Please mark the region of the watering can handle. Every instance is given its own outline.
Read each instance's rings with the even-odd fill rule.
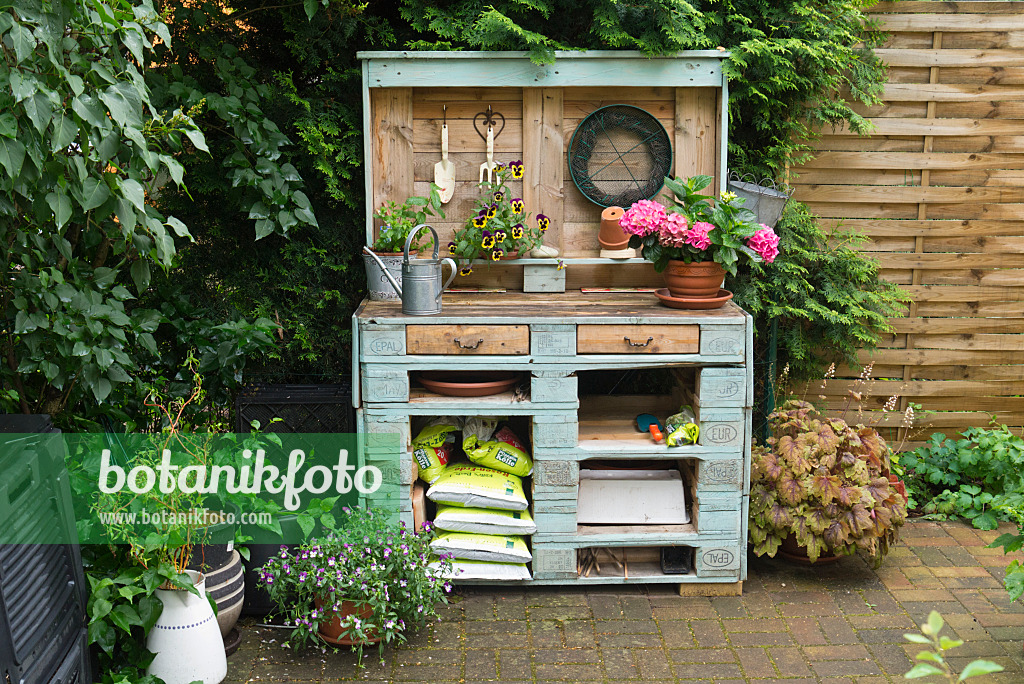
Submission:
[[[400,285],[388,270],[386,266],[368,246],[364,246],[363,252],[371,257],[380,267],[383,274],[391,284],[400,297],[402,296],[402,290]]]
[[[438,236],[435,230],[429,224],[420,224],[412,229],[407,238],[404,251],[404,261],[408,263],[410,256],[410,248],[413,240],[420,231],[424,228],[428,229],[433,236],[433,244],[434,246],[432,259],[437,260],[439,255],[439,251]]]
[[[442,260],[442,264],[446,263],[450,266],[451,272],[448,278],[443,284],[436,298],[436,302],[439,304],[444,290],[447,289],[457,274],[458,270],[458,264],[452,259],[447,257]]]

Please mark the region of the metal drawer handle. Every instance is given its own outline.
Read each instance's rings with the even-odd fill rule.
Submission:
[[[647,347],[653,341],[653,337],[648,337],[646,341],[642,343],[638,342],[632,342],[628,336],[623,338],[627,344],[632,347]]]
[[[484,339],[480,338],[473,344],[465,345],[461,343],[459,338],[454,338],[454,342],[460,349],[473,350],[477,349],[483,343]]]

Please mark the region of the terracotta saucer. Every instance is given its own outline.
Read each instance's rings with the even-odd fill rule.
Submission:
[[[521,373],[497,371],[425,371],[418,374],[418,379],[424,388],[431,392],[447,396],[464,397],[487,396],[498,394],[514,388],[521,378]]]
[[[671,308],[698,310],[719,308],[724,305],[727,301],[733,298],[733,293],[724,289],[720,289],[718,295],[714,297],[708,298],[674,297],[670,295],[667,288],[662,288],[655,291],[656,296],[658,297],[662,304]]]

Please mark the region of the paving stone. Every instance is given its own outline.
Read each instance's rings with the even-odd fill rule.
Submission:
[[[867,658],[869,654],[866,647],[859,644],[853,645],[832,645],[826,646],[804,647],[802,650],[804,654],[810,661],[832,660],[854,660]]]
[[[709,620],[695,620],[688,623],[698,647],[716,647],[727,646],[729,642],[726,638],[719,621]]]
[[[589,606],[584,605],[580,606],[531,606],[527,608],[530,620],[545,619],[564,620],[590,618],[592,614]]]
[[[918,630],[912,626],[911,628],[891,629],[867,629],[857,630],[857,635],[862,642],[870,644],[877,644],[886,643],[897,644],[904,643],[906,640],[903,635],[909,631],[913,632]]]
[[[722,663],[709,663],[705,664],[677,664],[673,666],[676,677],[680,679],[693,678],[741,678],[742,674],[738,664]]]
[[[658,623],[651,619],[645,620],[595,620],[595,629],[598,634],[611,634],[615,633],[626,634],[654,634],[658,633]]]
[[[533,653],[535,663],[555,664],[578,663],[596,663],[601,661],[601,655],[599,649],[560,649],[542,648],[540,649],[534,648]]]
[[[737,633],[729,635],[730,643],[734,646],[755,646],[786,645],[794,643],[793,637],[789,633],[783,632],[773,632],[771,633]]]
[[[778,614],[778,609],[771,596],[766,593],[758,593],[747,596],[746,586],[745,584],[742,600],[743,605],[748,615],[752,618],[763,618],[776,617]]]
[[[773,647],[768,649],[769,654],[781,677],[803,677],[812,676],[812,673],[800,649],[796,648]]]
[[[631,679],[639,677],[639,673],[634,658],[634,653],[627,649],[603,649],[601,659],[604,669],[604,675],[610,679]]]
[[[519,620],[526,619],[526,599],[524,595],[519,594],[508,596],[498,596],[495,605],[495,617],[500,620]]]
[[[768,656],[766,650],[762,648],[738,648],[736,652],[743,673],[746,678],[765,678],[774,677],[776,673],[775,668]]]
[[[588,595],[580,588],[542,587],[534,587],[532,592],[527,592],[525,596],[527,605],[531,607],[587,607]]]
[[[818,618],[818,622],[830,643],[835,644],[850,644],[858,642],[856,634],[845,618],[837,617],[824,616]]]
[[[662,648],[662,638],[660,634],[597,634],[597,643],[603,648],[633,648],[637,647],[654,648]]]
[[[560,622],[551,620],[531,620],[530,625],[531,645],[533,649],[557,648],[561,648],[563,644]]]
[[[562,622],[562,628],[564,643],[567,648],[585,648],[596,647],[597,643],[596,641],[593,621],[585,620],[570,620]]]
[[[658,619],[677,619],[682,620],[715,618],[717,616],[709,598],[703,597],[678,597],[672,602],[659,602],[655,605],[653,601],[653,616]]]
[[[643,649],[645,650],[634,651],[634,662],[637,663],[640,677],[645,680],[664,679],[669,679],[673,678],[673,674],[668,655],[664,650],[658,649]]]
[[[622,617],[629,620],[650,620],[654,617],[650,602],[646,597],[638,596],[626,596],[620,598],[620,603],[622,611]]]
[[[747,617],[748,615],[743,603],[741,597],[714,597],[711,601],[713,607],[717,615],[722,618],[734,618]]]
[[[600,681],[602,677],[601,667],[600,663],[578,664],[565,664],[537,663],[535,667],[537,680],[583,681],[587,680]]]
[[[451,649],[447,650],[439,649],[403,649],[395,654],[395,660],[398,665],[407,665],[414,664],[419,665],[434,664],[461,664],[464,659],[463,651]]]
[[[516,650],[500,649],[498,652],[498,660],[499,676],[501,681],[528,679],[533,679],[531,653],[527,650]]]
[[[906,613],[891,615],[850,616],[847,621],[857,630],[868,629],[878,629],[889,628],[907,630],[916,630],[917,626],[915,622]]]
[[[393,675],[394,681],[407,681],[428,682],[432,683],[446,681],[456,681],[462,678],[462,665],[456,665],[408,665],[396,667]]]
[[[847,660],[825,661],[812,662],[811,666],[814,672],[820,677],[854,675],[880,675],[881,671],[878,665],[870,659],[865,659],[861,660]]]
[[[497,679],[498,675],[497,658],[497,649],[489,648],[483,649],[468,649],[465,654],[465,674],[467,679],[476,679],[480,680],[491,679]]]
[[[787,618],[785,622],[788,628],[797,643],[803,645],[816,645],[828,643],[821,629],[818,624],[817,619],[812,617],[807,617],[803,618]]]
[[[659,626],[662,637],[665,643],[668,648],[691,648],[697,645],[693,634],[691,631],[691,624],[684,621],[672,620],[668,621],[659,621]],[[724,633],[722,633],[722,640],[724,641]],[[720,626],[718,631],[722,632]]]
[[[913,602],[902,602],[903,607],[909,615],[922,622],[932,610],[937,610],[940,614],[945,615],[957,613],[962,614],[968,612],[961,602],[953,600],[947,600],[945,601]],[[947,594],[947,599],[953,599],[951,595]]]
[[[902,677],[903,674],[913,667],[913,662],[907,655],[901,645],[891,644],[872,644],[868,649],[872,658],[882,669],[886,674],[898,677]]]
[[[617,619],[622,617],[622,608],[619,601],[619,597],[605,594],[596,594],[588,596],[588,603],[591,609],[593,617],[597,619]]]
[[[693,649],[684,649],[680,650],[674,649],[669,651],[669,658],[675,663],[732,663],[737,662],[737,657],[733,651],[729,649],[721,649],[695,648]]]
[[[525,643],[525,638],[528,632],[529,622],[525,620],[511,620],[507,621],[468,621],[464,624],[468,641],[469,635],[484,635],[503,638],[508,637],[512,637],[517,638],[522,637]]]

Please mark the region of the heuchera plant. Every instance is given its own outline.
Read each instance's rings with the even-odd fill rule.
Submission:
[[[790,401],[768,417],[773,433],[766,445],[755,445],[752,451],[752,480],[750,496],[750,535],[756,554],[774,556],[784,538],[792,534],[799,545],[805,547],[812,562],[824,554],[851,555],[859,549],[879,564],[897,537],[897,530],[906,521],[906,500],[889,480],[890,449],[875,429],[860,425],[852,428],[844,420],[823,418],[808,402]]]
[[[290,552],[286,546],[260,569],[259,584],[265,587],[287,625],[293,628],[288,640],[289,647],[318,643],[317,631],[321,622],[328,622],[341,613],[342,601],[351,601],[358,607],[368,606],[372,612],[368,618],[351,615],[341,617],[342,636],[359,641],[379,637],[381,653],[387,643],[406,641],[408,632],[438,616],[435,606],[446,601],[452,585],[439,577],[452,573],[450,557],[431,558],[430,544],[435,535],[429,527],[418,533],[390,523],[385,512],[350,508],[334,528],[318,539],[313,539]],[[437,572],[428,567],[431,562],[438,563]],[[360,662],[362,657],[362,646],[358,646]]]
[[[652,262],[657,272],[663,271],[670,260],[680,260],[686,263],[713,261],[718,263],[730,274],[736,276],[739,261],[772,263],[778,254],[779,237],[766,225],[756,223],[756,217],[733,192],[723,192],[713,206],[709,196],[699,193],[713,181],[711,176],[700,175],[683,180],[665,178],[665,185],[674,195],[674,203],[667,207],[653,200],[641,200],[633,204],[620,219],[620,226],[630,237],[629,248],[642,248],[642,256]]]

